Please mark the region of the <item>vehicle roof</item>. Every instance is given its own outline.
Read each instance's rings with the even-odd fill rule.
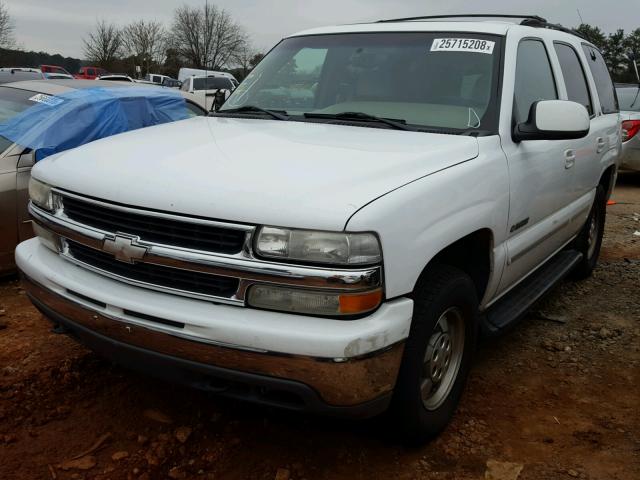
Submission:
[[[74,90],[93,88],[99,87],[108,88],[147,88],[151,85],[159,89],[166,88],[155,84],[141,84],[132,82],[119,82],[95,80],[71,79],[52,79],[50,80],[42,80],[24,81],[2,84],[0,87],[12,88],[36,92],[51,95],[57,95]],[[185,99],[197,104],[202,108],[206,110],[205,102],[196,96],[187,92],[178,91]]]
[[[43,78],[43,74],[41,72],[17,71],[14,74],[9,71],[0,71],[0,85],[4,85],[17,82]]]
[[[434,20],[405,20],[331,26],[311,29],[295,33],[291,37],[326,34],[353,33],[414,32],[458,32],[491,34],[505,36],[510,29],[524,29],[531,32],[540,32],[540,30],[553,31],[560,36],[572,37],[576,39],[580,37],[562,31],[524,25],[511,21],[489,18],[485,19],[471,18],[467,20],[446,21]]]
[[[71,90],[75,90],[100,87],[109,88],[136,88],[144,86],[129,82],[118,83],[110,81],[75,79],[52,79],[48,80],[40,80],[16,82],[3,85],[6,87],[28,90],[53,95],[63,93]]]

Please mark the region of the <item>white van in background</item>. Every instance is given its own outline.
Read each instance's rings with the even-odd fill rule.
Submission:
[[[216,93],[223,92],[225,101],[235,89],[235,85],[231,79],[225,76],[210,76],[192,76],[185,79],[180,88],[182,91],[194,94],[196,96],[200,97],[201,102],[206,102],[207,109],[210,110],[213,105]]]
[[[230,79],[234,87],[238,87],[239,83],[235,77],[231,74],[226,72],[217,71],[201,69],[187,68],[180,68],[178,76],[178,80],[184,83],[189,77],[197,76],[210,77],[224,77]]]

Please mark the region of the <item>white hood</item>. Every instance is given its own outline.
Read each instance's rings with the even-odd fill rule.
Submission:
[[[342,230],[350,216],[361,207],[392,190],[422,177],[478,156],[478,143],[474,137],[432,134],[385,129],[293,122],[212,117],[200,117],[192,119],[131,132],[100,140],[47,159],[36,165],[32,174],[40,180],[73,192],[128,205],[244,223],[333,230]]]

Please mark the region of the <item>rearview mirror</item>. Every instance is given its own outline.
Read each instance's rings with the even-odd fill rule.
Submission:
[[[531,108],[528,120],[515,126],[512,139],[517,142],[527,140],[563,140],[583,138],[589,133],[590,125],[590,118],[587,109],[579,103],[565,100],[546,100],[535,102]]]

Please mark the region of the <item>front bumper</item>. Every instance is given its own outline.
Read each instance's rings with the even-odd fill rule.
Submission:
[[[16,261],[23,274],[25,289],[36,306],[50,319],[63,325],[84,344],[115,361],[156,376],[234,397],[291,408],[334,414],[366,416],[378,413],[386,408],[395,383],[411,318],[412,302],[408,298],[389,302],[365,319],[344,321],[265,312],[176,297],[131,286],[101,276],[66,261],[42,245],[37,238],[20,244],[16,252]],[[194,314],[200,324],[190,318]]]

